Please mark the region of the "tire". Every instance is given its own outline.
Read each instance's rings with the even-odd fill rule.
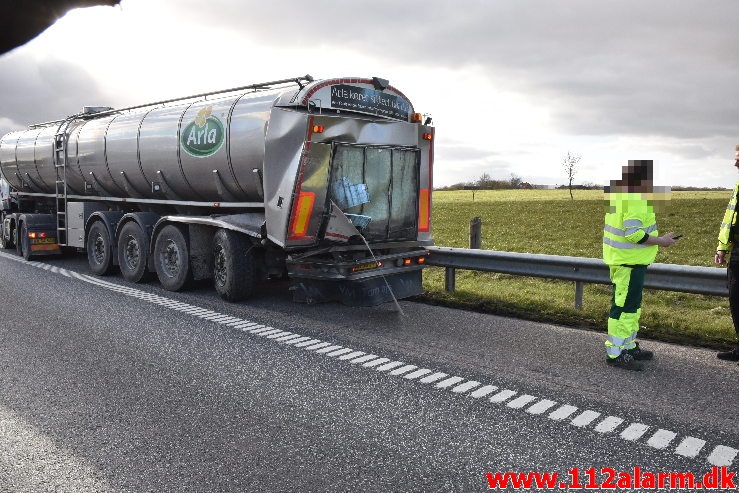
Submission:
[[[136,283],[142,282],[148,280],[151,276],[147,269],[148,261],[149,243],[148,238],[137,222],[132,221],[125,224],[119,233],[118,244],[118,262],[121,273],[126,280]]]
[[[28,228],[26,223],[24,222],[21,227],[20,233],[16,237],[16,250],[19,256],[23,257],[26,261],[30,259],[30,247],[28,235]]]
[[[213,238],[213,246],[214,270],[213,274],[215,290],[222,299],[232,302],[239,301],[249,298],[254,292],[257,278],[256,259],[253,246],[247,237],[242,234],[220,228]]]
[[[98,220],[90,228],[87,238],[86,247],[89,267],[92,272],[97,275],[103,276],[111,274],[113,270],[113,257],[112,246],[109,233],[103,222]]]
[[[166,225],[157,235],[154,249],[153,258],[158,278],[163,287],[170,291],[179,291],[187,289],[192,285],[193,276],[190,264],[189,245],[188,237],[180,227],[173,225]]]

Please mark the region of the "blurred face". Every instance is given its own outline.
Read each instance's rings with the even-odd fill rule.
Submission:
[[[739,171],[739,149],[738,149],[735,154],[735,168],[736,166]]]

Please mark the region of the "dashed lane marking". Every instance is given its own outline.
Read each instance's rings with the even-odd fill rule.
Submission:
[[[530,415],[544,416],[551,421],[568,422],[573,426],[585,429],[591,429],[598,434],[611,434],[625,425],[617,436],[622,440],[643,443],[654,449],[668,451],[681,456],[694,459],[704,454],[707,462],[715,466],[731,466],[739,453],[736,448],[718,444],[708,451],[706,440],[690,436],[680,436],[672,430],[658,429],[650,434],[653,427],[643,423],[626,423],[623,418],[616,416],[602,416],[600,412],[588,409],[581,410],[569,404],[559,404],[551,400],[528,394],[518,395],[518,391],[510,389],[501,390],[495,385],[481,385],[480,382],[409,364],[309,337],[231,316],[87,275],[39,262],[29,262],[5,252],[0,252],[1,257],[91,284],[176,311],[191,315],[259,337],[263,337],[274,342],[309,351],[394,376],[399,376],[457,394],[477,399],[486,398],[493,404],[506,403],[505,407],[514,410],[523,410]]]

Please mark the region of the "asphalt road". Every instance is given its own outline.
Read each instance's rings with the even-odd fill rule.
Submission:
[[[58,258],[29,263],[0,252],[0,315],[0,492],[327,491],[487,491],[489,472],[559,472],[559,482],[569,482],[576,467],[584,484],[587,468],[595,468],[597,483],[608,478],[601,468],[633,473],[635,466],[649,472],[680,471],[701,476],[719,465],[735,472],[739,463],[738,365],[718,361],[713,351],[642,341],[657,354],[644,373],[627,372],[605,366],[602,333],[402,302],[403,315],[392,304],[373,308],[349,308],[336,304],[300,305],[291,302],[286,283],[268,282],[253,300],[236,304],[223,303],[207,285],[185,293],[164,292],[156,283],[133,285],[119,277],[97,278],[86,275],[85,258]]]

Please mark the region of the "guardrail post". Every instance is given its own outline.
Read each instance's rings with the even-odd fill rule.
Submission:
[[[470,224],[469,243],[469,249],[481,249],[481,231],[482,221],[480,217],[476,217],[471,220]]]
[[[448,292],[454,292],[455,290],[456,279],[455,272],[455,267],[445,267],[445,290]]]
[[[584,283],[581,281],[575,281],[575,307],[578,311],[583,309],[583,293]]]

